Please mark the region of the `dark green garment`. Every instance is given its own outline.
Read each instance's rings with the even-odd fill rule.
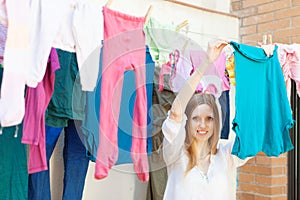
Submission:
[[[22,124],[17,126],[9,127],[2,128],[2,133],[0,136],[0,158],[1,156],[0,163],[0,200],[28,200],[28,173],[27,164],[26,145],[21,143],[22,131]]]
[[[0,128],[0,190],[0,200],[28,200],[28,177],[27,162],[26,145],[21,143],[22,133],[22,123],[21,125],[10,127]],[[3,71],[3,68],[0,68],[0,89],[1,87]],[[16,127],[19,129],[16,132]]]
[[[159,85],[158,84],[158,79],[161,68],[157,67],[155,69],[154,82],[152,103],[153,103],[152,107],[153,113],[153,128],[152,145],[153,153],[149,157],[150,177],[148,185],[147,200],[162,200],[166,186],[168,176],[167,175],[167,170],[166,165],[163,158],[162,149],[162,145],[164,136],[161,130],[162,124],[167,117],[167,112],[170,108],[174,100],[176,95],[172,92],[170,88],[168,88],[168,83],[170,76],[168,75],[164,75],[164,84],[165,88],[162,92],[158,92]]]
[[[86,98],[86,92],[83,92],[79,77],[77,60],[75,52],[73,53],[57,49],[57,53],[59,58],[60,65],[60,69],[56,70],[55,75],[54,93],[48,106],[46,114],[46,125],[53,127],[66,127],[69,119],[78,120],[84,120],[84,109]]]

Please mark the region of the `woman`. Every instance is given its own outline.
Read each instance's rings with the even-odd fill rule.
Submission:
[[[246,162],[231,155],[231,145],[221,146],[217,147],[220,131],[220,122],[218,109],[214,97],[210,94],[193,94],[201,79],[204,72],[213,62],[217,58],[227,42],[216,40],[208,44],[207,58],[205,62],[200,66],[186,82],[177,95],[168,114],[168,118],[164,122],[162,129],[165,137],[164,142],[163,154],[168,170],[168,180],[166,189],[164,199],[169,200],[190,200],[194,199],[201,200],[235,200],[236,168]]]

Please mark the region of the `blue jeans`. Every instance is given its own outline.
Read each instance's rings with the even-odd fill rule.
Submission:
[[[81,121],[68,120],[68,126],[64,128],[65,133],[63,154],[64,164],[64,177],[63,200],[81,200],[84,187],[85,180],[88,167],[89,160],[86,156],[86,149],[82,143],[79,136],[78,129],[80,132]],[[50,185],[50,181],[49,170],[44,171],[32,174],[29,175],[28,196],[28,200],[51,200]],[[48,167],[49,169],[49,161],[53,152],[59,136],[63,128],[57,128],[46,126],[46,152]]]
[[[227,139],[229,138],[230,128],[230,103],[229,94],[229,90],[227,91],[223,91],[221,97],[220,95],[219,101],[221,106],[222,114],[222,126],[221,135],[221,139]]]

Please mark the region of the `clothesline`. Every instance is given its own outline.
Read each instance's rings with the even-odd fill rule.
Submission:
[[[180,30],[180,32],[186,34],[190,33],[194,34],[201,35],[208,38],[219,38],[220,36],[221,35],[213,34],[205,33],[201,32],[197,32],[188,30]],[[243,39],[243,43],[254,43],[256,44],[260,41],[255,40]],[[228,38],[224,38],[228,40],[238,41],[239,39],[240,38],[230,37]]]

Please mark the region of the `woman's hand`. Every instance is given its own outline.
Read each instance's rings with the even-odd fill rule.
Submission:
[[[187,80],[177,95],[173,103],[171,108],[170,119],[174,120],[178,122],[181,122],[183,114],[189,101],[194,93],[204,73],[218,57],[220,54],[222,50],[228,43],[227,41],[219,39],[215,39],[217,40],[213,40],[208,43],[207,56],[207,60],[201,63],[201,66],[198,66],[198,67],[195,71]]]
[[[211,40],[208,44],[207,52],[208,62],[213,63],[219,56],[225,46],[228,45],[229,42],[223,39],[213,39],[215,40]]]

